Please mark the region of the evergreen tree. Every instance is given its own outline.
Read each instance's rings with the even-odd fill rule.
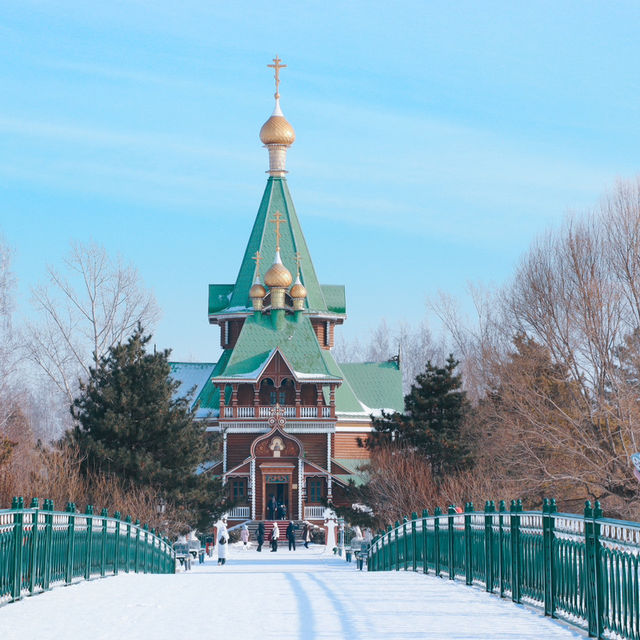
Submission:
[[[459,363],[450,355],[444,367],[436,367],[429,361],[424,372],[418,375],[409,393],[405,397],[405,414],[383,414],[381,418],[374,420],[375,431],[369,439],[369,446],[391,441],[401,446],[414,448],[429,460],[434,479],[441,480],[448,474],[470,467],[472,463],[471,446],[464,432],[465,419],[470,406],[462,387],[461,375],[454,373]]]
[[[76,425],[66,436],[77,445],[84,456],[83,466],[87,470],[110,473],[142,486],[151,485],[178,508],[190,511],[197,520],[194,525],[205,529],[226,507],[221,481],[206,474],[196,474],[199,465],[212,458],[212,446],[205,436],[205,426],[195,420],[189,396],[175,397],[179,383],[170,378],[169,351],[147,353],[145,348],[152,337],[143,335],[143,327],[139,326],[127,342],[111,347],[95,369],[91,368],[88,382],[81,385],[80,393],[71,409]]]

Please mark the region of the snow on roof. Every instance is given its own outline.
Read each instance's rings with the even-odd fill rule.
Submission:
[[[195,401],[210,377],[214,368],[216,363],[180,362],[170,362],[171,376],[181,383],[176,392],[176,397],[184,396],[195,387],[191,400]]]

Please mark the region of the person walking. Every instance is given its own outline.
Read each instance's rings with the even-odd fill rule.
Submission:
[[[241,539],[243,543],[243,547],[246,552],[248,550],[249,532],[248,528],[246,524],[245,523],[242,527],[241,532]]]
[[[221,521],[218,528],[217,540],[218,556],[218,565],[223,565],[226,563],[227,551],[229,536],[226,524],[224,521]]]
[[[267,504],[268,518],[270,520],[276,519],[277,515],[278,508],[278,504],[273,494],[271,494]]]
[[[312,528],[310,524],[305,522],[302,534],[302,539],[304,543],[305,548],[309,549],[308,545],[311,540],[311,534]]]
[[[288,540],[289,546],[289,551],[296,550],[296,546],[295,531],[298,527],[294,523],[292,520],[287,527],[286,532],[286,536]]]
[[[258,545],[257,550],[260,553],[265,540],[265,526],[263,522],[260,522],[258,525],[256,537]]]
[[[279,529],[276,523],[274,521],[270,536],[271,548],[271,552],[277,552],[279,535],[280,534]]]

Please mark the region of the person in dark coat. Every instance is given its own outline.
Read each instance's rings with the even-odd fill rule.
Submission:
[[[258,544],[257,551],[261,552],[264,542],[265,538],[265,526],[263,522],[259,522],[257,530],[256,539]]]
[[[273,520],[277,517],[278,506],[277,502],[273,494],[271,494],[267,504],[268,518],[269,520]]]
[[[278,507],[278,519],[283,520],[287,519],[286,518],[287,512],[286,506],[283,502]]]
[[[289,551],[296,550],[296,546],[295,531],[298,527],[294,524],[291,520],[286,530],[286,536],[288,540],[289,544]]]

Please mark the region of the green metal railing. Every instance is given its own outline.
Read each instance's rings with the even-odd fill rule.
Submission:
[[[368,552],[367,566],[369,571],[412,570],[452,579],[463,578],[468,585],[481,585],[488,592],[511,598],[515,603],[528,603],[542,607],[545,614],[585,628],[591,637],[616,637],[640,640],[640,524],[604,518],[598,501],[593,509],[588,501],[582,516],[557,512],[555,501],[544,499],[542,511],[523,511],[521,501],[512,501],[509,511],[502,500],[497,511],[493,501],[487,502],[483,512],[475,512],[471,503],[459,514],[452,505],[445,514],[437,507],[431,517],[426,509],[420,518],[416,513],[375,536]]]
[[[92,506],[88,506],[85,514],[77,514],[75,504],[68,502],[66,512],[54,511],[53,501],[45,500],[42,509],[35,497],[29,508],[24,508],[23,498],[14,498],[11,510],[0,510],[0,604],[16,600],[25,595],[46,590],[57,584],[68,584],[79,579],[87,580],[94,576],[116,575],[120,572],[175,573],[175,557],[169,540],[128,517],[122,520],[118,511],[111,518],[105,509],[98,515],[94,515]]]

